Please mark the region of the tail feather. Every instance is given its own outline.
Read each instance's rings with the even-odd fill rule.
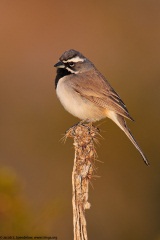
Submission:
[[[133,136],[126,124],[126,122],[123,116],[119,115],[112,111],[112,113],[111,111],[108,115],[108,117],[116,123],[124,132],[136,148],[138,150],[142,157],[146,165],[149,165],[149,163],[147,159],[143,153],[141,149]]]

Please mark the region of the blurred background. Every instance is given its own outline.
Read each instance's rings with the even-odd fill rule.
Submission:
[[[118,0],[84,1],[26,0],[0,0],[0,110],[1,114],[0,121],[0,235],[56,236],[60,239],[73,239],[72,214],[72,208],[71,201],[72,197],[71,176],[74,156],[73,141],[69,139],[64,145],[60,140],[67,129],[79,121],[65,111],[56,97],[54,82],[56,71],[53,66],[64,51],[72,48],[80,51],[95,64],[122,98],[135,122],[128,122],[130,129],[150,161],[150,167],[145,166],[141,157],[138,152],[120,129],[108,119],[99,123],[103,138],[97,148],[98,157],[101,162],[97,162],[97,174],[101,177],[91,181],[94,187],[90,187],[89,200],[92,206],[90,210],[86,212],[89,239],[114,240],[160,240],[160,140],[159,136],[160,128],[160,17],[160,0]]]

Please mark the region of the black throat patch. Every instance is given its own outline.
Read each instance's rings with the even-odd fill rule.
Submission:
[[[58,82],[60,79],[61,78],[68,75],[73,74],[66,69],[64,68],[58,68],[57,70],[57,74],[55,80],[55,90],[57,87]]]

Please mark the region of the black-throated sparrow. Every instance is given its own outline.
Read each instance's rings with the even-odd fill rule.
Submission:
[[[79,52],[72,49],[63,53],[59,60],[61,60],[54,65],[57,69],[57,75],[55,81],[55,86],[57,95],[64,108],[73,115],[77,117],[82,120],[85,120],[89,122],[95,122],[107,117],[114,121],[124,132],[138,150],[140,153],[145,163],[148,165],[148,162],[145,156],[135,140],[126,124],[125,118],[133,120],[128,111],[125,105],[119,96],[110,85],[103,75],[98,71],[91,61],[90,61]]]

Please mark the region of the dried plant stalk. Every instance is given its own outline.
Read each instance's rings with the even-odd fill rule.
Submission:
[[[96,157],[96,153],[94,145],[94,141],[99,131],[98,129],[90,124],[79,123],[79,124],[69,129],[66,134],[66,137],[70,137],[74,139],[74,144],[75,154],[73,170],[72,175],[72,194],[73,216],[74,238],[74,240],[88,240],[87,233],[85,213],[85,209],[90,209],[90,203],[88,202],[88,198],[89,182],[93,175],[94,169],[94,164]]]

